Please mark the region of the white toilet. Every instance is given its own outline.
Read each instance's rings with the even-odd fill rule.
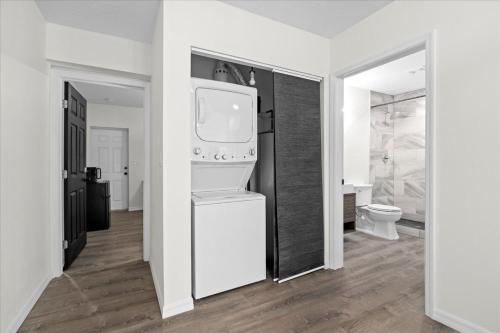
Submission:
[[[361,185],[359,186],[355,186],[356,196],[356,230],[375,236],[390,240],[395,240],[399,239],[395,223],[401,218],[402,214],[401,209],[397,207],[371,203],[372,197],[372,189],[373,185]]]

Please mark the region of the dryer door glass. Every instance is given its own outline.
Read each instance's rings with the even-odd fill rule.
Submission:
[[[252,138],[253,122],[253,106],[252,99],[250,95],[229,91],[206,88],[197,88],[196,93],[196,133],[201,140],[212,142],[221,142],[240,143],[247,142]]]

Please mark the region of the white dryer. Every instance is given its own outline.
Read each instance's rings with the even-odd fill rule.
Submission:
[[[192,192],[192,245],[193,297],[197,299],[266,279],[265,236],[265,197],[260,194],[246,191],[245,188],[257,160],[257,90],[253,88],[222,82],[192,78],[192,151],[191,156]]]

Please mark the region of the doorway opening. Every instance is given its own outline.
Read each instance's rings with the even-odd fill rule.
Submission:
[[[53,111],[53,178],[52,187],[54,226],[54,275],[58,276],[68,268],[83,272],[87,269],[129,263],[133,261],[148,261],[149,257],[149,123],[149,85],[147,81],[103,73],[92,72],[54,66],[52,70],[52,80],[51,107]],[[77,179],[82,186],[79,190],[79,200],[73,200],[72,179]],[[68,120],[76,115],[79,121],[79,127],[72,126]],[[61,101],[65,112],[61,112]],[[72,244],[78,238],[78,245]],[[75,174],[74,164],[78,169]],[[78,96],[76,104],[74,96]]]
[[[378,249],[387,249],[387,254],[379,253],[378,257],[391,258],[391,253],[404,252],[407,259],[413,262],[413,269],[425,266],[425,272],[420,271],[414,272],[415,284],[424,283],[425,288],[419,291],[425,300],[425,313],[432,317],[433,309],[433,224],[432,217],[433,171],[432,164],[434,96],[433,37],[429,35],[400,48],[340,71],[333,78],[332,97],[333,115],[332,120],[334,153],[332,157],[333,203],[332,268],[342,268],[358,253],[365,253],[367,259]],[[373,265],[388,265],[392,261],[388,259]]]
[[[65,95],[64,110],[64,167],[65,171],[64,188],[64,228],[65,270],[74,264],[79,267],[81,262],[92,260],[95,267],[108,261],[114,265],[121,264],[123,260],[142,260],[142,217],[144,170],[144,90],[130,87],[115,87],[73,80],[64,82]],[[86,259],[78,260],[81,251]],[[131,231],[123,236],[123,229]],[[85,250],[87,244],[89,249]]]

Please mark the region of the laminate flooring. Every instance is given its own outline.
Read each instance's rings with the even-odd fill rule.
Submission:
[[[422,239],[404,235],[397,241],[387,241],[357,232],[345,234],[345,268],[336,271],[322,270],[282,284],[278,284],[268,280],[200,300],[195,302],[195,310],[163,320],[162,321],[148,264],[142,261],[142,216],[140,212],[113,212],[112,217],[112,226],[110,230],[89,233],[87,246],[69,269],[60,277],[51,281],[21,327],[19,332],[49,332],[53,333],[92,332],[260,332],[367,332],[371,333],[384,332],[455,332],[449,328],[430,319],[424,315],[424,243]]]

